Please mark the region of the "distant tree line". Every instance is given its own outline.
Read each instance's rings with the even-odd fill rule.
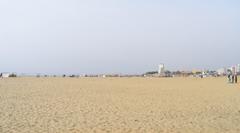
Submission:
[[[149,71],[151,72],[147,72],[144,74],[148,75],[157,74],[159,72],[157,71]]]
[[[13,73],[8,76],[10,77],[17,77],[17,75]]]

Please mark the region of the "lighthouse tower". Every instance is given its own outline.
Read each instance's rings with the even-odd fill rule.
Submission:
[[[159,75],[163,75],[164,73],[164,64],[160,64],[159,66],[158,73]]]

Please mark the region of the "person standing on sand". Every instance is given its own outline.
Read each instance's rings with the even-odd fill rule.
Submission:
[[[231,76],[232,75],[228,74],[228,81],[230,84],[231,80]]]
[[[232,74],[231,79],[231,83],[232,83],[236,82],[234,80],[235,76],[236,75]]]
[[[238,76],[239,75],[235,74],[235,83],[239,82],[238,81]]]

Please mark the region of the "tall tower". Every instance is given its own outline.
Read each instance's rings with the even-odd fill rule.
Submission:
[[[164,74],[164,64],[160,64],[159,66],[158,73],[160,75]]]

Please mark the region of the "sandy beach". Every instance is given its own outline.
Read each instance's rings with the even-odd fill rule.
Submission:
[[[176,133],[221,133],[229,132],[236,133],[240,132],[240,84],[228,84],[226,78],[206,78],[202,79],[196,78],[8,78],[0,80],[0,133],[68,133],[105,132],[124,133],[128,132],[147,133],[171,132]]]

